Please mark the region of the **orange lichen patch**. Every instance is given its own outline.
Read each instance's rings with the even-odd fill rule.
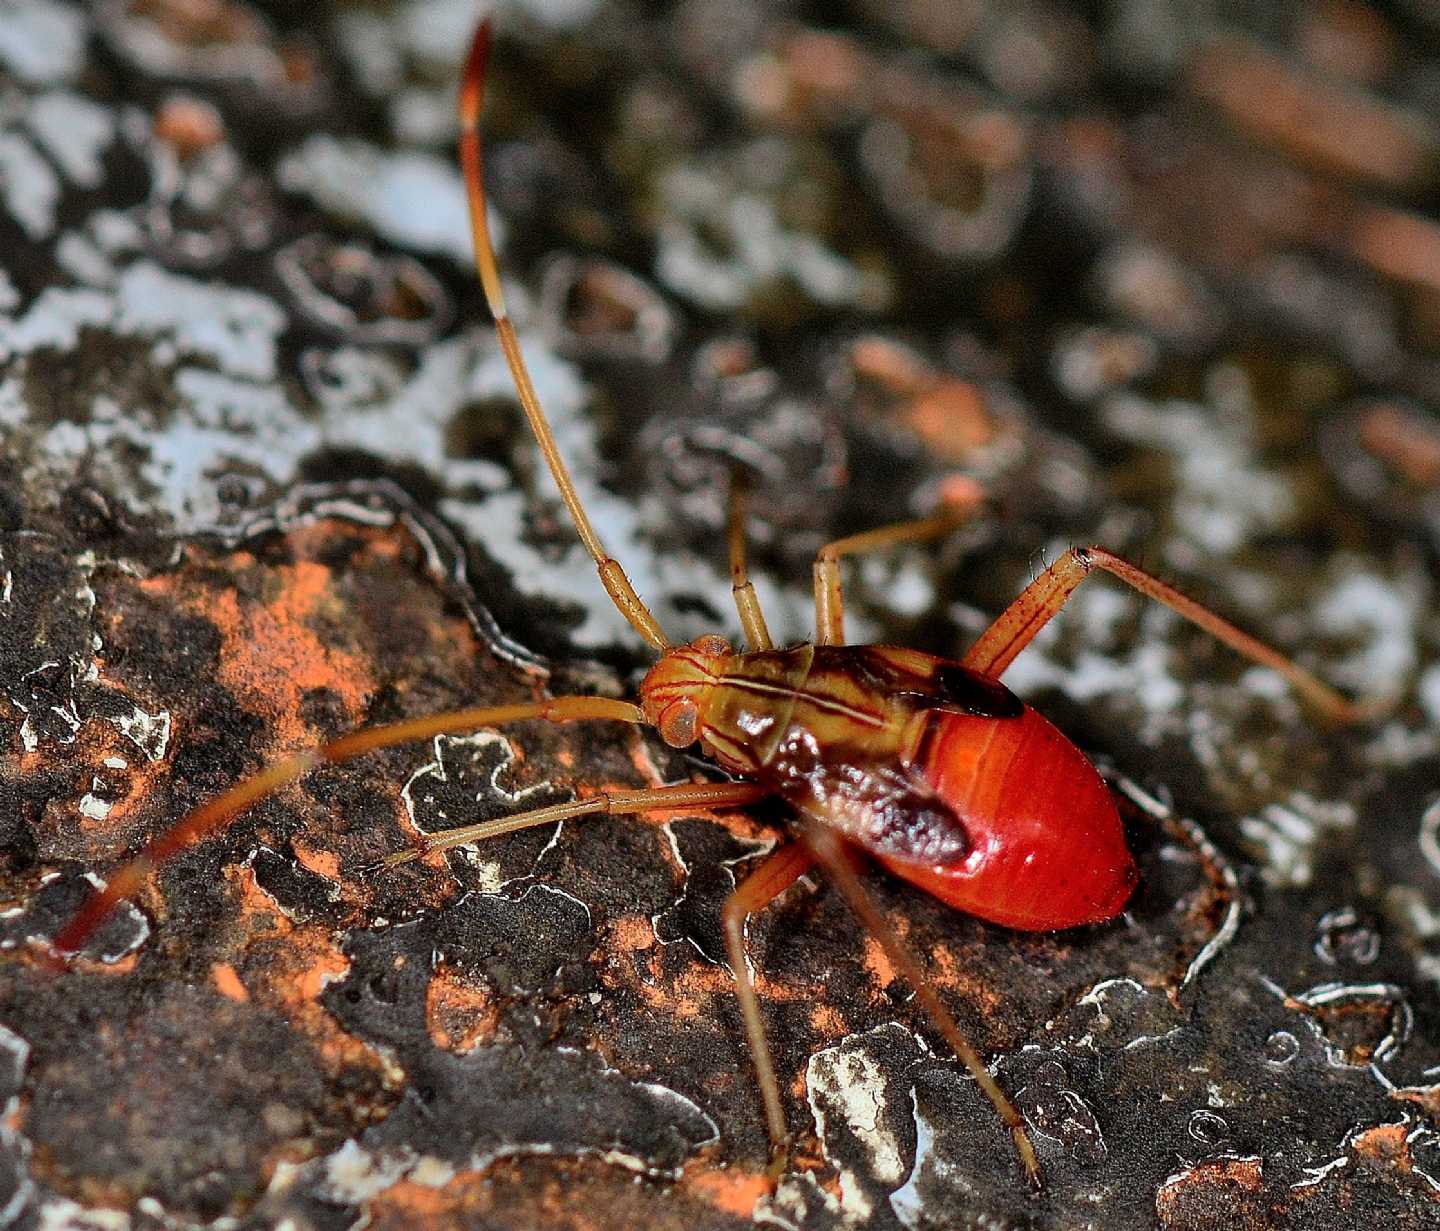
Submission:
[[[678,1020],[698,1020],[706,1011],[709,1004],[708,996],[693,984],[699,981],[692,978],[692,972],[688,972],[682,980],[674,982],[666,980],[663,957],[657,948],[649,953],[645,966],[645,977],[641,976],[631,963],[622,968],[630,987],[653,1009],[661,1011]]]
[[[900,421],[923,441],[932,454],[946,461],[961,462],[994,442],[1000,429],[989,400],[983,390],[972,382],[936,370],[918,352],[884,337],[873,335],[858,340],[850,349],[849,358],[854,376],[861,386],[862,403],[870,413]]]
[[[457,1053],[468,1051],[493,1039],[499,1020],[499,1005],[488,989],[461,975],[448,965],[442,964],[434,972],[427,987],[426,1002],[427,1030],[437,1047]]]
[[[535,1157],[501,1159],[484,1170],[461,1170],[442,1185],[432,1187],[407,1178],[392,1185],[367,1202],[368,1225],[376,1231],[418,1227],[447,1231],[478,1226],[542,1227],[558,1231],[600,1231],[616,1227],[644,1227],[648,1231],[683,1231],[707,1224],[705,1212],[716,1207],[696,1199],[684,1185],[668,1189],[657,1203],[652,1186],[636,1184],[626,1172],[599,1160]]]
[[[75,792],[55,799],[47,808],[50,823],[64,829],[69,837],[83,833],[95,858],[116,857],[130,846],[142,819],[135,815],[170,769],[166,760],[152,762],[109,721],[91,718],[83,722],[70,749],[71,764],[78,771],[73,776]],[[43,774],[52,755],[39,750],[22,758],[20,767],[23,774]]]
[[[748,106],[756,111],[793,124],[827,118],[842,109],[863,104],[877,72],[877,64],[856,40],[843,34],[800,29],[779,43],[771,57],[757,57],[748,64],[738,86]]]
[[[322,593],[329,573],[318,566],[302,563],[294,568],[293,586],[287,585],[273,604],[245,611],[234,593],[219,595],[207,612],[225,638],[220,667],[220,680],[244,701],[251,701],[277,723],[274,745],[287,750],[314,742],[312,734],[302,726],[297,714],[305,691],[325,687],[341,695],[351,713],[358,713],[367,688],[357,686],[366,678],[361,657],[343,654],[325,645],[303,623]]]
[[[291,922],[258,884],[248,867],[230,867],[225,875],[240,892],[240,915],[230,934],[233,965],[244,971],[244,989],[255,1002],[280,1012],[300,1034],[307,1036],[332,1075],[351,1067],[382,1068],[382,1062],[371,1048],[340,1029],[333,1016],[319,1002],[327,985],[342,978],[349,970],[349,959],[336,947],[328,928]]]
[[[1404,1175],[1411,1175],[1415,1169],[1415,1162],[1410,1145],[1410,1136],[1414,1129],[1413,1125],[1401,1123],[1379,1125],[1356,1134],[1350,1144],[1354,1153],[1367,1160],[1393,1169]],[[1430,1184],[1424,1184],[1422,1189],[1433,1203],[1440,1203],[1440,1196]]]
[[[1440,287],[1440,228],[1433,222],[1416,214],[1381,206],[1367,206],[1356,210],[1345,233],[1345,244],[1350,254],[1383,276],[1403,284],[1434,290]]]
[[[158,139],[171,147],[181,162],[187,162],[224,139],[224,125],[218,111],[208,103],[187,95],[175,95],[165,101],[156,113],[153,123],[153,132]]]
[[[337,950],[316,946],[315,959],[305,968],[297,986],[303,999],[308,1002],[317,1001],[329,983],[337,981],[349,970],[349,961]]]
[[[332,1076],[354,1068],[384,1069],[384,1061],[367,1045],[341,1029],[319,1000],[327,985],[343,978],[350,968],[349,960],[334,946],[328,930],[313,926],[295,927],[283,941],[271,940],[256,944],[246,956],[256,969],[247,981],[253,1000],[284,1015],[295,1030],[311,1042],[323,1067]]]
[[[187,607],[213,623],[222,639],[218,678],[242,703],[272,722],[271,747],[281,754],[315,743],[316,735],[299,717],[305,694],[321,688],[338,698],[351,717],[358,717],[375,685],[365,655],[327,644],[316,631],[327,617],[343,615],[331,588],[333,570],[317,562],[301,559],[293,563],[267,566],[264,596],[243,595],[239,589],[192,591],[170,573],[147,578],[139,585],[160,600]],[[253,554],[239,550],[225,561],[228,572],[242,577],[258,564]],[[290,540],[297,549],[304,547],[304,536],[297,533]]]
[[[811,1024],[817,1034],[826,1037],[837,1037],[844,1033],[846,1026],[844,1019],[838,1011],[831,1006],[817,1001],[811,1008],[810,1018]]]
[[[947,475],[940,481],[939,494],[942,503],[949,505],[980,505],[986,498],[986,491],[983,485],[967,475],[956,472]]]
[[[998,1014],[1004,1008],[1004,997],[996,993],[993,987],[980,978],[970,969],[960,964],[953,950],[943,947],[933,950],[928,968],[929,976],[934,985],[944,990],[954,992],[966,998],[977,1011],[983,1015]]]
[[[1440,486],[1440,426],[1395,403],[1382,401],[1366,408],[1357,425],[1360,442],[1369,453],[1387,464],[1407,482],[1415,486],[1425,488]]]
[[[983,392],[974,385],[960,379],[947,378],[940,380],[911,400],[905,410],[905,420],[936,456],[951,461],[963,460],[995,439],[996,429]]]
[[[460,1216],[465,1202],[452,1188],[454,1181],[441,1188],[401,1179],[375,1196],[368,1204],[371,1220],[386,1225],[420,1227],[447,1226]]]
[[[134,972],[139,963],[140,955],[138,951],[126,955],[118,961],[113,962],[90,960],[80,957],[69,959],[67,964],[69,969],[82,970],[88,975],[102,975],[113,978],[129,975]]]
[[[338,855],[332,851],[309,846],[298,839],[291,841],[291,848],[298,862],[306,869],[333,882],[338,882],[343,878]]]
[[[1351,1139],[1351,1145],[1355,1152],[1377,1158],[1394,1159],[1408,1152],[1406,1142],[1411,1126],[1402,1123],[1378,1125],[1358,1133]]]
[[[1252,1209],[1251,1198],[1261,1193],[1263,1184],[1261,1160],[1252,1158],[1224,1158],[1203,1162],[1170,1179],[1158,1192],[1156,1198],[1156,1213],[1162,1227],[1169,1228],[1196,1225],[1186,1216],[1197,1200],[1220,1201],[1230,1208],[1224,1211],[1238,1220],[1223,1225],[1242,1226],[1256,1225],[1245,1217]],[[1220,1211],[1212,1210],[1212,1217]]]
[[[222,994],[233,1000],[241,1002],[249,1001],[249,994],[234,967],[226,963],[214,963],[211,968],[211,978],[215,986]]]
[[[607,951],[630,953],[638,950],[651,948],[658,943],[654,933],[653,926],[648,918],[638,915],[623,915],[613,919],[609,928],[609,938],[606,945]]]
[[[649,919],[625,915],[613,921],[604,951],[623,956],[602,971],[602,982],[609,986],[622,985],[644,1000],[649,1007],[674,1018],[694,1020],[711,1013],[716,996],[730,997],[734,995],[734,981],[728,969],[701,962],[690,964],[677,979],[666,974],[664,956]],[[808,996],[807,990],[786,985],[756,971],[754,984],[760,998],[776,1001],[790,1001]],[[648,950],[642,964],[629,957]]]
[[[923,388],[933,375],[930,367],[911,349],[876,335],[859,338],[850,350],[850,361],[857,376],[872,382],[893,394],[912,394]]]
[[[1422,1087],[1403,1087],[1392,1090],[1390,1097],[1397,1100],[1411,1102],[1419,1106],[1430,1117],[1440,1120],[1440,1084]]]
[[[235,926],[234,937],[241,946],[257,940],[278,936],[287,937],[295,930],[293,924],[279,909],[274,900],[259,885],[250,867],[231,865],[224,868],[223,875],[239,893],[239,918]]]
[[[898,976],[883,948],[874,937],[867,935],[864,941],[862,960],[864,966],[872,975],[879,987],[889,986]]]
[[[722,1171],[691,1169],[685,1175],[684,1184],[694,1195],[713,1207],[743,1218],[751,1217],[756,1205],[771,1189],[771,1182],[764,1172],[750,1172],[738,1169]]]
[[[1303,163],[1392,189],[1414,189],[1431,178],[1438,136],[1429,120],[1344,85],[1300,71],[1256,42],[1238,37],[1222,37],[1203,49],[1193,60],[1186,75],[1190,89],[1221,112],[1240,131]]]

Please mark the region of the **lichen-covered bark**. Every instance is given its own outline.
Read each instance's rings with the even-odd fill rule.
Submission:
[[[1361,730],[1323,730],[1277,682],[1105,580],[1092,581],[1005,677],[1099,760],[1121,803],[1143,884],[1123,918],[1088,930],[1023,936],[965,918],[876,873],[868,882],[1029,1121],[1050,1185],[1030,1196],[997,1120],[834,893],[807,878],[750,926],[751,952],[797,1150],[773,1193],[762,1111],[722,955],[720,904],[786,830],[784,809],[582,820],[378,872],[417,831],[710,772],[647,734],[604,723],[477,732],[314,771],[159,870],[64,974],[45,964],[43,943],[128,852],[260,766],[364,723],[572,691],[631,693],[645,658],[593,575],[528,439],[472,273],[450,102],[475,7],[467,0],[359,7],[12,0],[0,17],[0,1224],[121,1225],[626,1227],[1423,1228],[1440,1224],[1440,620],[1440,331],[1440,127],[1432,120],[1440,26],[1421,0],[1229,7],[1223,27],[1184,4],[855,3],[816,10],[736,0],[673,7],[526,0],[501,10],[487,124],[489,187],[524,348],[595,525],[673,637],[734,630],[720,529],[731,469],[750,468],[757,582],[778,639],[809,635],[808,559],[825,539],[928,511],[956,475],[988,485],[991,511],[944,545],[863,561],[846,584],[850,635],[957,655],[1050,553],[1096,540],[1167,575],[1352,692],[1394,698],[1390,714]]]

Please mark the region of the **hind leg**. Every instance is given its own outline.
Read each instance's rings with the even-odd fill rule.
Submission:
[[[1081,582],[1097,568],[1110,573],[1143,594],[1164,604],[1253,662],[1275,671],[1331,721],[1349,723],[1372,717],[1384,707],[1378,703],[1354,703],[1273,648],[1246,633],[1200,603],[1102,547],[1073,548],[1044,571],[981,636],[961,660],[964,666],[996,679],[1066,603]]]

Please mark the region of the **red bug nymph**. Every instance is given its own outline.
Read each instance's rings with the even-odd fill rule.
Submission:
[[[385,861],[390,866],[519,829],[587,815],[744,806],[777,795],[794,808],[798,839],[779,845],[738,887],[723,910],[727,948],[762,1096],[776,1175],[786,1160],[787,1131],[781,1096],[744,953],[744,923],[817,862],[824,867],[1006,1123],[1028,1178],[1038,1187],[1041,1171],[1024,1121],[864,889],[851,863],[857,849],[956,909],[1014,929],[1049,930],[1100,922],[1120,914],[1138,879],[1114,803],[1093,767],[1070,741],[999,682],[1006,668],[1092,571],[1100,568],[1172,608],[1250,659],[1277,671],[1328,717],[1345,722],[1367,713],[1281,655],[1149,574],[1098,547],[1072,549],[1032,582],[958,662],[894,647],[844,645],[841,557],[941,536],[974,512],[983,493],[970,489],[929,519],[888,526],[830,543],[814,563],[816,642],[780,649],[774,646],[746,570],[742,487],[732,492],[729,543],[733,596],[748,649],[738,653],[719,635],[673,646],[591,526],[536,396],[505,303],[487,224],[478,125],[491,26],[477,30],[460,92],[461,148],[478,269],[522,407],[578,532],[616,606],[660,657],[641,684],[639,703],[584,696],[444,713],[361,730],[274,765],[181,819],[114,874],[52,942],[61,953],[77,953],[115,904],[137,892],[157,865],[319,763],[348,760],[373,749],[527,719],[559,722],[602,719],[653,724],[667,743],[680,749],[697,744],[742,781],[686,783],[639,791],[607,792],[485,823],[427,834]]]
[[[1119,913],[1136,885],[1137,873],[1113,799],[1092,766],[1056,728],[996,680],[944,659],[889,646],[809,645],[739,654],[719,637],[705,637],[663,656],[639,688],[647,720],[676,748],[698,743],[728,771],[763,782],[794,807],[863,847],[890,870],[955,908],[1015,929],[1050,930],[1109,920]]]

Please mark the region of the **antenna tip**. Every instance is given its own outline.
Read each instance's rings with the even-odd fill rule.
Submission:
[[[461,80],[460,101],[460,113],[463,126],[472,127],[477,124],[481,108],[485,75],[492,41],[493,27],[493,18],[488,15],[477,25]]]

